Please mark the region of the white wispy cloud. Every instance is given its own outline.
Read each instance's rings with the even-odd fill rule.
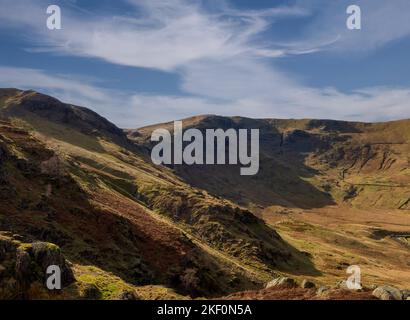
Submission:
[[[5,8],[0,15],[4,25],[12,25],[27,28],[26,31],[37,34],[38,51],[50,51],[72,55],[98,58],[112,63],[135,67],[143,67],[171,71],[190,62],[202,59],[221,59],[243,54],[265,55],[263,49],[249,43],[254,35],[266,30],[274,17],[280,16],[305,15],[307,11],[294,7],[282,7],[264,10],[238,11],[223,5],[217,12],[209,13],[197,2],[182,0],[159,1],[155,0],[126,0],[134,7],[130,17],[87,15],[79,17],[63,7],[63,29],[58,31],[50,31],[45,28],[45,2],[40,1],[34,4],[26,0],[4,0]],[[17,19],[13,19],[16,12],[19,13]]]
[[[7,10],[0,13],[2,20],[0,27],[19,29],[29,26],[31,30],[24,33],[35,35],[35,44],[45,50],[71,55],[102,59],[111,63],[128,66],[156,69],[179,74],[181,78],[181,90],[187,94],[182,96],[150,95],[109,90],[101,88],[96,84],[57,75],[48,75],[40,70],[13,68],[1,68],[0,85],[39,89],[71,102],[91,107],[122,127],[133,127],[206,113],[255,117],[333,118],[349,120],[378,121],[410,117],[410,89],[382,87],[374,88],[360,88],[350,93],[344,93],[334,88],[314,88],[306,86],[279,70],[271,63],[273,59],[292,54],[307,54],[322,50],[337,50],[341,44],[349,45],[353,50],[360,40],[345,32],[345,11],[339,12],[336,7],[345,10],[343,2],[313,1],[308,5],[303,1],[292,7],[281,7],[263,10],[235,10],[226,2],[217,2],[213,9],[206,9],[197,3],[183,0],[126,0],[132,9],[126,16],[87,16],[88,20],[75,15],[71,12],[63,12],[63,30],[49,32],[38,20],[45,21],[44,7],[22,0],[2,0],[9,3],[8,11],[27,3],[31,14],[23,14],[13,21],[9,21]],[[276,18],[290,16],[294,17],[305,16],[318,10],[316,17],[325,17],[321,22],[315,20],[307,27],[306,38],[287,43],[275,44],[260,40],[260,34],[267,30]],[[363,20],[364,28],[369,28],[376,33],[366,35],[372,39],[362,42],[366,50],[372,50],[391,41],[408,35],[410,28],[398,31],[392,27],[404,24],[400,13],[399,22],[390,25],[388,32],[377,33],[382,27]],[[363,1],[363,6],[372,12],[368,17],[381,20],[381,11],[386,2],[375,1]],[[400,10],[405,10],[410,3],[397,0],[402,6]]]
[[[315,12],[314,18],[305,27],[305,31],[302,35],[301,39],[295,43],[298,47],[312,47],[312,44],[328,43],[320,49],[327,50],[343,54],[362,53],[366,53],[384,46],[394,41],[405,38],[410,36],[410,21],[409,17],[410,7],[410,1],[406,0],[396,0],[392,1],[378,0],[355,0],[357,1],[343,0],[332,1],[324,0],[313,0],[309,1],[301,0],[297,0],[295,4],[306,10],[310,10]],[[353,4],[357,5],[361,8],[362,18],[362,29],[353,31],[346,28],[346,21],[347,17],[346,10],[348,6]],[[291,43],[285,43],[286,47]]]

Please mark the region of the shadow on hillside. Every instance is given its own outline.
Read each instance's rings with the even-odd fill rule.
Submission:
[[[261,288],[264,284],[253,282],[250,277],[241,275],[239,268],[232,271],[227,266],[222,269],[220,263],[216,263],[216,258],[200,247],[195,245],[196,254],[186,254],[190,245],[182,251],[177,247],[184,244],[183,239],[176,238],[172,241],[156,240],[147,231],[126,218],[109,211],[97,209],[90,205],[86,197],[82,197],[74,181],[68,180],[58,185],[53,183],[54,200],[41,199],[39,203],[32,203],[41,210],[26,209],[18,211],[8,209],[8,214],[0,217],[0,228],[27,237],[27,242],[38,241],[52,242],[60,246],[68,259],[75,264],[95,266],[135,285],[155,284],[169,286],[183,294],[191,294],[180,281],[180,277],[187,270],[198,267],[201,284],[193,294],[197,296],[215,297],[239,291]],[[271,269],[288,273],[311,276],[319,275],[309,257],[279,238],[277,242],[279,248],[278,256],[272,255],[263,260]],[[275,232],[261,221],[263,236],[259,239],[263,244],[264,238]],[[161,269],[155,261],[161,262],[165,269]],[[39,179],[35,182],[42,184]],[[147,222],[142,222],[145,227]],[[14,207],[13,203],[8,205]]]
[[[216,196],[229,199],[243,206],[254,205],[265,207],[276,205],[306,209],[323,207],[336,204],[330,194],[321,190],[308,180],[320,174],[316,170],[306,165],[305,161],[308,155],[318,150],[329,148],[331,142],[325,141],[312,134],[296,129],[285,137],[275,129],[271,127],[260,128],[260,151],[259,172],[253,176],[240,176],[240,165],[196,165],[190,166],[184,165],[174,166],[175,172],[188,183],[198,188],[204,189]]]
[[[248,276],[243,275],[236,269],[232,270],[219,262],[201,247],[193,244],[176,229],[169,230],[158,221],[150,221],[151,217],[137,211],[130,217],[120,216],[121,207],[115,207],[117,212],[94,206],[90,202],[90,198],[83,193],[76,181],[69,177],[53,179],[34,171],[34,166],[17,185],[7,183],[7,189],[16,191],[16,195],[10,200],[4,201],[4,189],[0,191],[0,230],[7,230],[22,237],[26,242],[45,241],[59,245],[64,255],[73,263],[85,266],[95,266],[125,281],[135,285],[161,285],[172,288],[184,295],[215,297],[239,291],[260,288],[261,283],[256,283]],[[52,185],[53,197],[39,196],[46,184]],[[21,188],[36,190],[32,194],[33,198],[27,199]],[[98,272],[91,270],[89,276],[92,281],[97,281]],[[158,238],[158,234],[166,236]],[[114,277],[109,281],[117,281]]]
[[[310,253],[300,251],[295,247],[284,241],[286,244],[286,248],[292,256],[288,263],[280,264],[276,267],[278,271],[298,276],[309,276],[314,277],[323,275],[321,271],[316,268],[312,260]]]
[[[180,273],[195,267],[206,283],[205,289],[216,294],[229,293],[229,290],[252,288],[252,283],[247,287],[239,286],[250,281],[250,276],[237,286],[235,270],[231,287],[219,288],[220,277],[232,277],[232,272],[221,272],[213,271],[214,264],[204,265],[203,260],[193,260],[192,256],[187,259],[187,253],[193,244],[176,230],[171,232],[149,221],[149,215],[138,214],[136,206],[128,216],[117,197],[109,198],[102,202],[95,201],[95,197],[84,193],[81,184],[70,175],[56,175],[41,173],[40,164],[48,158],[33,157],[27,160],[17,159],[10,155],[7,159],[8,174],[4,181],[4,190],[14,195],[6,197],[6,193],[0,193],[0,208],[7,213],[0,216],[0,227],[20,234],[28,238],[29,242],[41,240],[52,242],[60,246],[72,262],[84,265],[94,265],[133,284],[169,284],[173,276],[179,279]],[[271,241],[274,231],[261,222],[259,226],[249,224],[245,226],[263,227],[255,233],[254,243],[259,244],[270,243],[271,255],[263,259],[271,269],[309,275],[318,274],[309,258],[279,238],[275,241]],[[42,143],[27,135],[25,139],[18,140],[20,148],[30,154],[40,154],[46,150]],[[95,174],[90,174],[87,178],[88,186],[97,192]],[[201,250],[195,257],[210,257]],[[157,235],[163,233],[172,236],[158,239]],[[254,230],[248,227],[238,237]],[[111,175],[119,175],[120,171],[112,170]],[[106,209],[113,203],[115,209]]]
[[[283,272],[295,275],[313,276],[319,276],[323,274],[316,268],[309,253],[300,251],[295,247],[286,241],[272,228],[266,224],[263,220],[259,220],[264,234],[269,235],[271,239],[274,238],[276,243],[275,248],[278,252],[278,256],[274,256],[273,259],[265,259],[264,262],[276,271]],[[271,244],[273,241],[267,241],[265,242]],[[260,240],[264,240],[262,236]]]

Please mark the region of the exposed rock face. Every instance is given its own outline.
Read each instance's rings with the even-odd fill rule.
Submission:
[[[374,290],[372,294],[376,297],[382,300],[402,300],[403,296],[402,292],[398,289],[394,287],[390,286],[380,286]]]

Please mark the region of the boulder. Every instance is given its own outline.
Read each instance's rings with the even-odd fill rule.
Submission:
[[[381,286],[377,288],[372,292],[372,295],[382,300],[402,300],[403,296],[402,292],[398,289],[394,287],[390,286]]]
[[[31,247],[31,253],[35,262],[41,267],[42,271],[46,278],[46,271],[48,267],[52,265],[56,265],[60,267],[61,273],[61,282],[63,286],[67,286],[75,281],[75,279],[72,271],[61,252],[60,248],[54,244],[43,242],[34,242]]]
[[[317,291],[317,295],[320,296],[324,294],[331,289],[329,286],[321,286]]]
[[[267,283],[266,288],[276,287],[278,286],[290,288],[298,286],[297,285],[294,279],[286,277],[279,277]]]
[[[44,242],[26,243],[21,242],[15,234],[3,232],[0,232],[0,299],[25,299],[29,297],[32,292],[45,289],[47,277],[46,272],[49,266],[56,265],[60,267],[61,275],[61,285],[67,286],[76,280],[69,264],[65,259],[62,254],[59,247],[53,244]]]
[[[311,288],[316,288],[316,287],[315,283],[306,279],[304,279],[301,284],[301,287],[304,288],[308,289]]]

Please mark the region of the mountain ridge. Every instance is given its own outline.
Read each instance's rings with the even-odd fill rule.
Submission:
[[[87,108],[65,104],[54,98],[31,91],[0,89],[0,175],[3,185],[0,191],[0,223],[1,230],[17,232],[27,241],[50,241],[60,246],[63,253],[74,262],[78,281],[97,282],[99,288],[104,291],[106,281],[114,281],[108,272],[133,286],[144,296],[159,294],[169,289],[185,296],[217,297],[244,290],[261,288],[266,281],[280,274],[333,281],[333,274],[344,274],[338,264],[321,265],[327,258],[310,243],[317,243],[326,253],[327,239],[333,239],[352,251],[349,233],[344,234],[310,220],[328,214],[328,208],[345,208],[341,217],[353,210],[400,210],[392,215],[403,230],[394,230],[379,223],[381,215],[371,225],[385,235],[403,234],[407,229],[402,216],[410,209],[409,176],[409,120],[380,123],[365,123],[327,120],[259,119],[206,115],[185,119],[186,128],[259,128],[261,133],[261,170],[257,176],[245,178],[240,177],[236,166],[156,166],[151,163],[149,153],[151,148],[150,133],[162,124],[135,129],[121,129]],[[403,260],[397,261],[389,255],[389,263],[401,270],[407,254],[401,242],[386,243]],[[377,247],[379,241],[366,236],[366,246]],[[373,232],[361,221],[362,228],[357,236]],[[373,260],[375,249],[361,253]],[[99,271],[84,269],[86,264],[94,265]],[[340,263],[347,263],[348,257],[340,256]],[[308,236],[306,244],[296,240]],[[167,122],[164,127],[172,129],[172,122]],[[144,289],[142,285],[157,286]]]

